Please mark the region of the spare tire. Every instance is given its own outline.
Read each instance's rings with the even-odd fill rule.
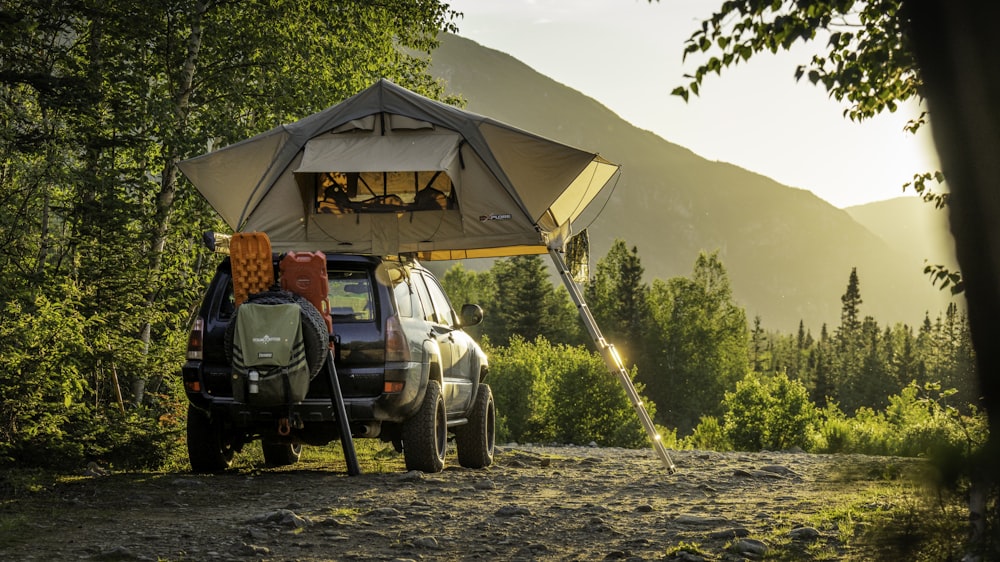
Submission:
[[[307,360],[310,370],[310,377],[315,377],[323,366],[328,356],[329,342],[330,335],[321,313],[305,298],[292,292],[280,290],[251,294],[245,303],[264,304],[299,304],[303,341]],[[236,313],[232,316],[226,330],[224,340],[224,349],[227,361],[232,364],[234,332],[239,311],[238,307]]]

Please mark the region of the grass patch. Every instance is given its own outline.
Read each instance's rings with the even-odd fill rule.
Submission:
[[[860,561],[883,560],[934,561],[961,558],[960,550],[965,540],[967,509],[958,494],[948,494],[932,488],[924,477],[925,473],[919,464],[894,462],[890,459],[873,459],[831,475],[837,486],[820,494],[827,509],[811,514],[787,514],[786,525],[776,529],[766,540],[770,548],[764,559],[785,561],[812,560],[856,560]],[[816,541],[795,541],[788,536],[793,527],[801,525],[813,527],[822,533]],[[854,487],[845,492],[844,482],[851,483]]]
[[[17,542],[23,541],[22,537],[30,535],[29,528],[29,518],[22,514],[0,514],[0,546],[9,546],[13,545]]]

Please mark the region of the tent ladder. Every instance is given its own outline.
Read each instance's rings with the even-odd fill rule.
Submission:
[[[581,318],[610,371],[614,375],[618,377],[649,438],[656,453],[662,462],[668,474],[673,474],[676,470],[649,415],[644,406],[639,395],[632,382],[628,372],[614,346],[606,341],[583,296],[582,292],[570,273],[561,253],[557,250],[550,248],[549,253],[560,274],[561,278],[577,308]]]

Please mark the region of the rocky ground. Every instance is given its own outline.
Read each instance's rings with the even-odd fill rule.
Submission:
[[[363,560],[741,560],[745,559],[824,560],[870,559],[879,555],[876,547],[860,539],[859,526],[872,519],[865,514],[889,513],[914,490],[905,475],[919,467],[921,461],[853,456],[828,456],[797,453],[720,453],[689,451],[671,452],[678,471],[670,476],[652,450],[507,445],[499,449],[494,465],[484,470],[463,470],[452,457],[449,468],[438,474],[406,472],[396,460],[362,459],[362,476],[347,477],[343,461],[310,460],[308,447],[301,462],[287,469],[242,468],[218,476],[177,473],[110,473],[64,479],[41,490],[0,493],[0,560]]]

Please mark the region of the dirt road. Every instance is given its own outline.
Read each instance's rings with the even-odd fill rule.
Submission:
[[[141,473],[82,476],[33,493],[8,494],[0,506],[0,560],[363,560],[734,560],[762,558],[839,560],[871,557],[856,539],[864,513],[889,510],[913,489],[902,476],[919,467],[921,461],[853,456],[826,456],[797,453],[720,453],[689,451],[671,452],[679,472],[669,476],[651,450],[509,445],[500,449],[493,467],[483,470],[460,469],[452,457],[449,468],[438,474],[407,473],[392,462],[362,462],[362,476],[348,477],[343,464],[330,466],[305,458],[289,470],[252,469],[205,476],[180,473]]]

